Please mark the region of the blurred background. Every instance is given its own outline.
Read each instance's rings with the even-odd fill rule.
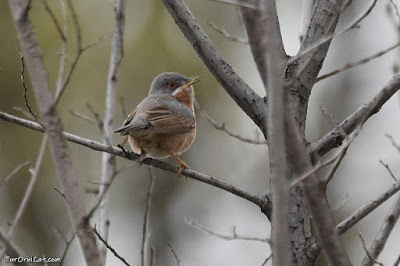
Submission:
[[[150,212],[148,246],[154,249],[157,265],[177,265],[168,243],[181,259],[181,265],[260,265],[271,252],[267,244],[251,241],[226,241],[205,233],[186,223],[184,219],[191,219],[213,231],[230,235],[234,226],[238,234],[259,237],[270,237],[270,223],[255,205],[211,186],[155,169],[155,184]],[[132,0],[127,3],[124,47],[125,53],[119,72],[118,101],[122,101],[129,113],[147,94],[151,82],[160,72],[173,71],[189,76],[200,75],[201,82],[195,85],[196,99],[214,119],[233,131],[250,138],[261,139],[262,135],[255,125],[241,110],[212,76],[179,30],[161,2]],[[338,223],[389,188],[394,182],[379,160],[389,165],[396,176],[400,177],[400,155],[385,135],[390,133],[400,144],[400,97],[397,93],[367,124],[353,143],[328,190],[328,200],[333,209],[334,220]],[[192,148],[181,157],[191,168],[219,178],[254,193],[263,194],[269,192],[267,145],[246,144],[215,129],[197,112],[198,134]],[[317,83],[312,93],[307,124],[308,141],[316,141],[333,127],[321,113],[322,105],[340,122],[374,96],[393,77],[400,59],[397,49],[368,63]],[[46,151],[38,182],[12,242],[24,255],[56,257],[63,253],[65,245],[56,231],[68,238],[73,234],[63,198],[53,188],[60,188],[49,152]],[[92,117],[88,104],[103,118],[104,112],[106,81],[110,57],[111,39],[107,39],[84,52],[58,107],[66,131],[101,142],[102,136],[97,125],[71,115],[71,111]],[[133,164],[117,176],[111,188],[111,219],[109,244],[132,265],[139,264],[143,221],[149,177],[148,167]],[[43,134],[0,120],[0,180],[4,179],[19,163],[28,162],[6,185],[0,186],[0,229],[4,234],[8,230],[30,178],[29,168],[34,167]],[[387,48],[399,41],[399,22],[388,0],[377,2],[376,6],[360,27],[335,38],[321,73],[323,74]],[[244,27],[237,7],[209,1],[186,0],[187,4],[211,39],[240,76],[260,95],[266,94],[247,45],[228,40],[206,24],[211,22],[235,36],[246,38]],[[0,1],[0,111],[23,117],[18,108],[25,108],[20,77],[20,48],[7,1]],[[114,31],[113,1],[109,0],[74,1],[82,32],[83,47]],[[57,78],[61,41],[54,25],[40,1],[33,1],[30,16],[36,28],[51,86],[54,92]],[[76,172],[79,177],[82,196],[88,209],[95,203],[98,195],[87,192],[98,188],[101,168],[101,153],[70,143],[69,147]],[[368,246],[372,242],[396,195],[341,237],[352,262],[356,265],[360,263],[365,254],[357,233],[361,232]],[[300,45],[299,38],[302,1],[278,0],[278,10],[286,51],[295,56]],[[379,260],[385,264],[392,264],[400,254],[400,226],[396,226]],[[354,1],[344,12],[337,29],[344,28],[368,8],[370,1]],[[75,240],[63,265],[83,265],[83,257]],[[76,52],[75,33],[70,20],[68,53],[71,60]],[[50,0],[49,4],[61,22],[62,15],[59,1]],[[119,102],[115,116],[115,129],[125,119]],[[109,252],[106,265],[121,265],[120,261]],[[37,111],[34,96],[28,81],[28,97],[33,108]],[[117,158],[117,168],[127,167],[132,162]],[[123,140],[115,134],[113,141],[114,146]],[[324,258],[319,258],[319,265],[325,265]],[[96,216],[91,223],[99,222]]]

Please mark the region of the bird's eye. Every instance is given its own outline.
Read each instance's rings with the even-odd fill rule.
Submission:
[[[174,82],[168,82],[168,87],[171,89],[175,89],[176,85],[176,83]]]

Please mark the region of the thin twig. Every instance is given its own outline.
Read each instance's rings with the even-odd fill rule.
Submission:
[[[265,266],[272,257],[272,252],[264,261],[261,265],[261,266]]]
[[[65,194],[62,192],[56,187],[54,187],[54,189],[60,196],[64,198],[65,201]]]
[[[399,24],[400,22],[400,18],[399,9],[397,5],[395,4],[393,0],[391,0],[389,1],[395,12],[394,12],[397,18],[398,22]]]
[[[145,254],[147,235],[147,230],[149,215],[151,203],[155,177],[153,173],[152,168],[153,167],[149,166],[149,188],[148,186],[146,205],[143,221],[142,237],[141,254],[141,265],[143,266],[147,265],[145,263]],[[147,264],[151,266],[151,263]]]
[[[358,61],[351,63],[349,63],[338,69],[323,75],[322,75],[316,79],[316,83],[322,80],[332,76],[340,73],[344,71],[352,68],[369,62],[380,57],[396,48],[400,46],[400,42],[397,43],[379,52],[368,57],[362,59]]]
[[[22,257],[21,253],[13,246],[4,234],[0,231],[0,250],[2,254],[3,252],[7,254],[7,256],[14,258],[18,258]],[[17,265],[25,266],[29,266],[27,262],[22,261]],[[0,261],[0,262],[4,259],[6,259],[7,258],[2,255]],[[4,264],[2,263],[1,263],[2,265]]]
[[[74,27],[76,35],[76,37],[77,47],[78,51],[82,50],[82,37],[80,24],[74,7],[71,0],[67,0],[67,4],[70,11]]]
[[[215,129],[220,130],[224,132],[230,136],[235,138],[243,142],[253,144],[266,144],[266,140],[261,140],[251,139],[243,137],[238,134],[231,131],[226,128],[225,123],[221,125],[214,121],[211,117],[201,106],[198,102],[199,101],[195,101],[195,106],[200,112],[203,116]]]
[[[130,264],[128,264],[126,260],[117,253],[115,249],[110,246],[101,236],[96,229],[96,227],[94,227],[93,230],[94,232],[102,243],[113,253],[115,257],[116,257],[124,263],[125,265],[130,266]]]
[[[56,28],[58,33],[59,33],[61,39],[64,43],[66,40],[66,36],[61,28],[60,24],[54,13],[50,7],[47,1],[48,0],[41,0],[41,2],[43,5],[45,9],[49,15],[54,24]]]
[[[171,245],[171,244],[168,243],[168,245],[170,249],[173,254],[177,264],[177,266],[179,266],[181,261],[180,260],[178,256]]]
[[[324,159],[319,160],[314,164],[313,168],[304,173],[291,182],[291,187],[295,186],[296,185],[316,172],[324,167],[333,163],[336,161],[336,162],[335,166],[331,169],[331,173],[325,178],[325,185],[327,185],[334,175],[337,169],[344,157],[350,145],[358,135],[361,130],[362,126],[361,123],[347,138],[345,143],[340,151],[327,160],[322,160]],[[341,135],[343,135],[343,132],[341,132]]]
[[[6,184],[12,177],[18,173],[21,169],[31,163],[29,161],[25,161],[27,162],[24,162],[20,164],[15,168],[14,169],[5,179],[1,182],[0,187],[6,185]]]
[[[340,202],[338,203],[337,204],[333,209],[332,207],[330,211],[331,213],[335,211],[336,211],[345,204],[349,197],[349,195],[347,192],[346,194]]]
[[[372,266],[375,261],[374,259],[377,259],[383,250],[388,239],[394,227],[400,216],[400,197],[399,195],[391,209],[387,215],[384,221],[369,250],[367,254],[369,256],[365,256],[363,261],[361,265],[364,266]]]
[[[373,0],[369,8],[365,11],[361,17],[357,19],[352,23],[343,29],[337,32],[324,37],[316,43],[312,45],[300,52],[294,57],[290,58],[287,63],[287,65],[291,64],[303,56],[313,52],[319,48],[322,45],[336,37],[348,31],[357,27],[361,21],[367,17],[373,9],[375,7],[377,0]],[[346,8],[347,4],[347,0],[340,9],[339,13]]]
[[[247,8],[258,9],[259,7],[258,0],[250,0],[252,1],[246,0],[209,0],[211,1],[220,3],[225,4],[241,7],[245,7]]]
[[[27,95],[27,87],[25,81],[25,68],[24,57],[22,54],[20,58],[21,60],[21,80],[23,87],[24,90],[23,95],[25,102],[26,107],[27,107],[30,114],[34,117],[36,121],[39,121],[38,116],[34,112],[31,107],[28,100]]]
[[[17,226],[23,215],[33,192],[33,190],[37,180],[38,180],[40,168],[42,164],[43,159],[47,144],[47,135],[46,133],[43,137],[42,143],[39,151],[34,169],[29,183],[27,187],[25,192],[18,209],[11,225],[8,231],[8,239],[11,240],[15,232]]]
[[[155,263],[155,252],[154,248],[150,248],[150,257],[149,266],[153,266],[157,265]]]
[[[85,51],[103,41],[108,39],[114,35],[114,32],[106,35],[100,38],[96,41],[84,47],[82,43],[81,29],[78,18],[72,3],[71,0],[66,0],[69,8],[73,23],[76,35],[77,51],[73,59],[68,72],[61,86],[58,87],[61,89],[57,89],[54,101],[54,105],[58,104],[65,90],[69,83],[78,63],[80,58]]]
[[[386,164],[381,160],[378,161],[388,170],[388,171],[391,176],[395,181],[396,183],[398,180],[393,173],[390,168],[388,164]]]
[[[210,21],[207,21],[207,25],[214,29],[215,31],[219,33],[227,39],[232,41],[241,43],[242,44],[249,44],[249,41],[246,39],[238,37],[236,37],[227,32],[225,29],[221,28],[220,28],[214,23]]]
[[[61,256],[60,262],[59,266],[62,266],[64,262],[69,249],[72,243],[75,238],[76,233],[73,233],[69,239],[66,239],[65,235],[56,228],[54,228],[54,230],[57,236],[64,242],[66,246],[65,247],[62,255]]]
[[[365,217],[395,194],[399,191],[400,191],[400,182],[397,182],[396,184],[380,195],[374,200],[368,203],[361,207],[355,212],[340,223],[336,226],[336,230],[338,233],[340,235],[346,232]]]
[[[67,58],[67,42],[68,42],[66,37],[68,33],[68,14],[66,4],[66,0],[60,0],[61,10],[62,8],[63,20],[63,31],[61,36],[62,42],[60,57],[60,61],[59,68],[58,77],[56,85],[56,94],[58,94],[62,89],[62,85],[64,81],[65,67],[66,62]]]
[[[122,117],[125,119],[128,115],[128,114],[125,103],[124,98],[125,97],[120,97],[120,104]]]
[[[349,147],[349,145],[345,145],[345,146],[340,153],[340,154],[332,168],[325,179],[324,178],[323,184],[322,184],[325,190],[325,192],[329,183],[333,178],[336,172],[344,158],[346,154]],[[354,138],[353,139],[354,141]]]
[[[95,120],[97,123],[97,125],[100,131],[104,134],[104,123],[102,119],[100,118],[100,114],[94,110],[92,106],[88,103],[87,102],[86,106],[92,114],[95,119]]]
[[[400,265],[400,254],[399,256],[396,261],[395,260],[394,266],[396,266]]]
[[[66,241],[66,245],[64,249],[63,254],[61,256],[61,262],[59,266],[62,266],[64,261],[66,260],[66,257],[69,250],[72,244],[74,239],[75,239],[75,235],[74,233],[68,241]]]
[[[336,127],[317,141],[311,144],[309,148],[309,154],[313,155],[317,154],[320,158],[321,157],[334,148],[341,145],[345,137],[358,128],[360,123],[364,122],[368,119],[373,115],[380,111],[381,107],[400,89],[400,75],[396,75],[389,81],[387,85],[376,94],[372,99],[352,114],[350,115],[342,122]],[[345,135],[342,134],[345,132]]]
[[[11,107],[12,109],[13,110],[20,113],[27,118],[33,120],[35,120],[35,118],[30,114],[28,110],[24,110],[26,109],[19,106],[13,106]]]
[[[393,136],[389,134],[386,133],[385,136],[390,140],[393,147],[400,153],[400,145],[396,143],[396,142]]]
[[[104,197],[110,188],[116,176],[134,164],[132,163],[119,169],[114,171],[112,177],[107,184],[101,184],[104,186],[104,190],[102,191],[98,200],[94,205],[89,212],[86,217],[86,219],[90,219],[93,215],[94,213],[100,205]]]
[[[384,266],[384,264],[378,261],[374,258],[372,256],[368,250],[366,246],[366,244],[364,238],[363,238],[361,233],[359,233],[359,236],[361,240],[363,247],[363,248],[366,253],[366,254],[371,261],[373,261],[373,263],[383,266]]]
[[[258,241],[257,242],[267,243],[270,244],[270,240],[267,238],[253,237],[238,235],[234,226],[232,229],[232,234],[230,235],[226,235],[212,231],[204,226],[198,223],[191,219],[187,218],[186,217],[185,222],[204,232],[222,239],[230,241],[233,240]]]
[[[96,119],[94,119],[84,114],[82,114],[78,112],[71,110],[70,109],[69,113],[74,116],[82,119],[83,120],[96,124],[98,127],[99,125],[99,121]]]

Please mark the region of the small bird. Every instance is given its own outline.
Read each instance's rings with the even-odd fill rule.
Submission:
[[[140,154],[141,158],[140,165],[145,157],[160,158],[166,158],[170,156],[180,163],[180,167],[178,171],[179,176],[184,168],[189,169],[189,166],[182,160],[178,156],[189,149],[196,137],[196,123],[193,102],[194,104],[194,95],[193,84],[199,81],[197,76],[188,78],[178,73],[172,72],[166,72],[157,76],[151,84],[149,95],[139,103],[135,109],[131,112],[125,120],[122,127],[116,130],[115,133],[120,133],[121,136],[128,135],[128,141],[133,152]]]

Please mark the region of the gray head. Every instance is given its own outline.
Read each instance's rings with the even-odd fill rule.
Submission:
[[[196,76],[194,77],[188,78],[178,73],[174,72],[165,72],[160,74],[153,80],[149,93],[150,94],[167,94],[172,95],[176,90],[184,85],[190,85],[198,81]]]

